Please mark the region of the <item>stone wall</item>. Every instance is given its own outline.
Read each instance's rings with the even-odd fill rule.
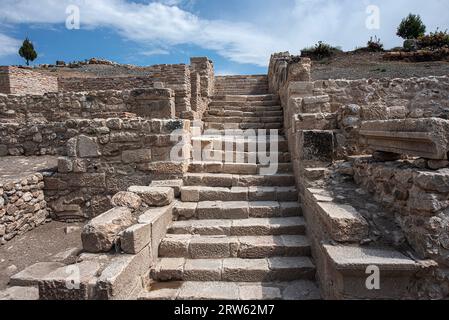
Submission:
[[[4,244],[15,236],[20,235],[44,223],[49,216],[49,212],[46,201],[44,199],[44,189],[43,174],[37,173],[18,179],[9,179],[9,181],[1,180],[0,185],[0,244]]]
[[[159,89],[149,88],[147,89],[140,89],[117,91],[68,92],[64,93],[48,93],[40,96],[28,95],[0,95],[0,122],[8,123],[15,122],[58,122],[70,119],[85,118],[91,119],[124,116],[128,113],[147,118],[175,118],[175,105],[174,92],[170,89]]]
[[[27,94],[40,95],[49,92],[58,92],[58,81],[56,77],[46,75],[23,68],[7,66],[0,66],[0,93],[7,94],[21,94],[19,95]]]
[[[191,98],[190,71],[189,66],[184,64],[178,64],[174,65],[156,65],[145,68],[149,75],[145,77],[140,77],[90,78],[59,78],[60,90],[64,92],[96,91],[101,90],[117,90],[143,88],[147,88],[153,86],[155,82],[163,83],[164,87],[172,89],[175,93],[176,105],[176,114],[179,118],[183,112],[187,112],[191,110],[190,100]]]
[[[374,196],[377,201],[394,214],[409,242],[422,259],[427,258],[433,259],[448,266],[449,260],[449,169],[432,170],[420,169],[407,162],[400,161],[392,162],[377,162],[371,159],[359,159],[354,162],[354,177],[355,181]]]
[[[191,77],[190,81],[191,85],[191,104],[192,114],[189,118],[186,113],[184,118],[195,119],[202,119],[203,115],[207,108],[211,98],[213,96],[215,83],[214,68],[212,61],[206,58],[199,57],[197,58],[191,58],[190,73]]]
[[[393,179],[395,170],[371,173],[372,168],[364,165],[358,169],[347,164],[335,171],[333,164],[340,159],[347,159],[349,155],[363,154],[365,150],[358,136],[361,122],[365,119],[406,118],[437,115],[443,118],[447,103],[447,77],[400,80],[320,81],[310,82],[310,60],[291,56],[287,53],[272,55],[268,79],[271,92],[279,95],[284,112],[284,129],[287,137],[295,175],[311,244],[323,297],[330,299],[370,299],[382,297],[391,299],[430,298],[444,298],[448,294],[445,268],[438,268],[434,260],[419,260],[445,258],[445,216],[440,214],[449,206],[448,195],[445,190],[436,189],[435,184],[444,189],[443,181],[437,182],[439,174],[431,178],[425,173],[427,187],[420,186],[415,178],[408,179],[402,171],[397,171],[399,182]],[[382,280],[381,291],[366,290],[366,267],[375,264],[380,269]],[[388,206],[355,183],[352,176],[357,176],[380,194],[385,196],[389,206],[402,205],[404,213],[392,214]],[[418,207],[423,211],[415,212]],[[409,205],[405,199],[411,199]]]
[[[66,157],[59,159],[58,172],[54,175],[45,177],[46,193],[50,206],[53,210],[54,218],[62,220],[81,220],[90,219],[105,211],[111,207],[110,197],[118,192],[126,190],[132,185],[149,185],[153,179],[172,179],[179,178],[187,169],[187,163],[190,158],[190,120],[156,120],[132,119],[124,120],[116,118],[114,119],[80,120],[72,120],[65,123],[72,136],[66,143]],[[179,159],[173,159],[171,153],[175,145],[177,148]],[[182,147],[187,148],[183,154],[181,151]]]

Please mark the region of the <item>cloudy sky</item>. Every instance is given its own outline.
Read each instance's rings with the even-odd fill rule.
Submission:
[[[25,37],[29,37],[36,46],[39,56],[35,63],[53,63],[57,60],[70,61],[98,57],[125,63],[142,65],[188,62],[190,56],[207,56],[214,60],[217,72],[221,74],[252,73],[265,73],[270,53],[282,51],[294,53],[321,40],[348,50],[364,45],[371,36],[378,35],[387,48],[400,45],[402,40],[395,35],[397,26],[403,17],[411,12],[420,14],[429,31],[449,29],[449,1],[445,0],[223,0],[65,0],[0,0],[0,65],[24,63],[17,54],[18,47]],[[79,30],[73,23],[79,8]],[[72,28],[67,29],[67,20]]]

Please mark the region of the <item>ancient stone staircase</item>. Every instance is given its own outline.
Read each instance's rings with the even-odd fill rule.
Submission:
[[[305,234],[305,222],[302,216],[286,139],[282,135],[274,140],[267,139],[267,151],[272,143],[279,143],[277,152],[279,169],[275,175],[264,175],[262,169],[267,166],[259,162],[249,164],[247,159],[253,155],[247,143],[252,137],[245,141],[241,130],[252,129],[276,129],[281,131],[283,127],[283,116],[278,97],[268,93],[267,78],[258,76],[254,78],[248,77],[219,78],[214,97],[204,118],[204,129],[215,129],[214,133],[192,138],[204,148],[232,143],[235,151],[226,154],[222,151],[211,152],[212,159],[193,160],[180,191],[182,199],[174,205],[175,220],[159,247],[159,261],[150,276],[159,283],[153,284],[151,291],[141,295],[140,299],[241,299],[245,300],[262,299],[315,299],[320,297],[315,284],[315,267],[310,257],[310,243]]]

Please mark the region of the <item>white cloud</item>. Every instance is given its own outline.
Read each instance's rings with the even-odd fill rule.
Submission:
[[[0,57],[11,55],[17,53],[21,43],[19,40],[10,37],[6,35],[0,33]]]
[[[192,7],[196,0],[159,0],[148,3],[137,3],[125,0],[1,0],[0,20],[11,25],[20,24],[45,24],[50,27],[56,24],[64,24],[66,18],[65,9],[68,4],[75,4],[80,7],[81,19],[81,28],[90,29],[101,27],[111,28],[127,39],[137,42],[151,54],[154,48],[163,48],[168,51],[173,46],[187,44],[214,51],[231,61],[266,66],[271,53],[288,50],[296,54],[303,48],[322,40],[349,50],[364,45],[371,35],[379,35],[387,47],[399,45],[402,41],[395,36],[395,30],[402,17],[411,12],[420,13],[431,31],[438,26],[443,30],[449,27],[449,22],[441,12],[449,12],[449,0],[428,0],[424,3],[420,0],[366,0],[362,1],[344,0],[279,0],[249,1],[237,7],[230,7],[223,1],[219,9],[223,11],[223,20],[202,18],[201,15],[192,13]],[[365,28],[366,7],[371,4],[379,5],[381,12],[381,29],[373,31]]]
[[[140,52],[140,54],[146,56],[163,55],[169,55],[170,53],[170,51],[163,49],[150,49],[152,50],[148,50]]]

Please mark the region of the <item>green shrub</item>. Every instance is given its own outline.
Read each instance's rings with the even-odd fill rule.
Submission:
[[[30,61],[34,61],[37,57],[38,56],[31,41],[27,38],[26,38],[23,43],[21,48],[19,50],[19,55],[26,60],[26,63],[28,66]]]
[[[440,48],[447,46],[449,46],[449,35],[447,31],[440,31],[436,30],[438,31],[432,32],[428,35],[424,35],[419,37],[418,40],[418,44],[419,48],[439,49]]]
[[[419,37],[424,35],[426,31],[426,27],[422,21],[420,16],[419,15],[409,14],[407,17],[402,20],[399,26],[396,34],[404,39],[416,39]]]
[[[381,42],[380,37],[379,39],[376,35],[373,39],[373,37],[371,37],[367,44],[367,50],[373,52],[380,52],[384,51],[384,47],[382,43]]]
[[[315,46],[307,48],[301,50],[301,56],[310,58],[316,60],[321,60],[325,58],[328,58],[334,55],[339,52],[343,52],[340,48],[334,47],[321,41],[319,41]]]

